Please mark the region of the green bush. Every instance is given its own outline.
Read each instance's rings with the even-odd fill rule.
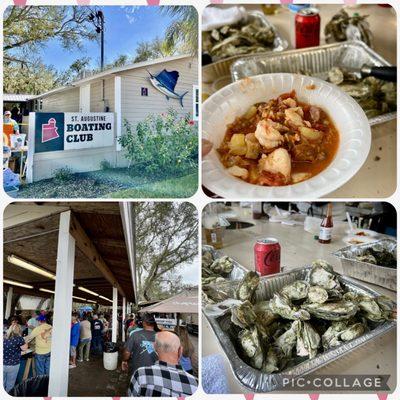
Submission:
[[[153,113],[137,124],[135,130],[127,120],[124,120],[124,127],[125,131],[119,139],[119,142],[125,151],[125,157],[130,161],[130,165],[136,169],[138,167],[143,168],[145,172],[152,174],[175,174],[197,166],[198,156],[198,138],[197,125],[187,117],[179,117],[175,110],[171,109],[167,111],[169,112],[159,115]]]
[[[112,167],[111,163],[107,160],[102,160],[100,163],[100,169],[103,170],[103,171],[112,169]]]
[[[58,183],[64,183],[69,181],[73,179],[73,174],[72,170],[68,167],[63,167],[53,171],[54,180]]]

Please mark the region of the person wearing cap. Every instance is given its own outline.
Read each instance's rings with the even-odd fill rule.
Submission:
[[[128,361],[132,356],[132,372],[135,372],[138,368],[153,365],[158,359],[154,349],[154,344],[156,333],[158,329],[156,322],[152,314],[145,313],[142,318],[143,329],[132,333],[126,342],[122,354],[122,361],[121,368],[124,372],[128,370]]]
[[[4,112],[3,125],[3,137],[4,141],[7,137],[7,143],[3,143],[9,146],[10,144],[10,135],[13,134],[19,134],[19,126],[17,122],[13,119],[11,117],[11,111],[6,111]]]
[[[52,334],[52,326],[47,323],[46,315],[40,314],[37,318],[39,325],[32,330],[31,334],[25,337],[25,342],[28,343],[33,340],[35,340],[35,361],[36,371],[37,375],[49,375],[50,363],[51,342]]]
[[[156,334],[154,346],[155,351],[158,355],[158,360],[154,365],[140,368],[133,373],[128,390],[128,396],[133,397],[179,397],[190,396],[196,391],[198,384],[194,376],[185,371],[179,363],[183,351],[179,337],[175,333],[164,331]]]

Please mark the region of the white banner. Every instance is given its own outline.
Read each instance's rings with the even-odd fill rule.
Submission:
[[[64,122],[64,150],[105,147],[114,145],[114,113],[65,113]]]

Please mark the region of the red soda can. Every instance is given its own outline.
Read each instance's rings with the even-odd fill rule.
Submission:
[[[295,29],[296,49],[316,46],[319,46],[320,42],[320,17],[318,9],[314,8],[303,8],[296,14],[295,19]]]
[[[279,243],[277,239],[273,238],[267,238],[258,240],[254,246],[255,268],[256,270],[261,276],[279,273],[280,271],[280,258],[281,248]]]

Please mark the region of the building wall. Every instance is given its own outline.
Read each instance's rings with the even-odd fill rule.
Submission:
[[[152,74],[156,74],[160,72],[165,68],[169,71],[177,70],[179,73],[179,78],[175,90],[176,93],[181,94],[188,90],[188,92],[183,99],[183,109],[178,99],[172,99],[167,100],[166,96],[153,87],[149,79],[149,75],[145,68],[136,69],[123,72],[119,74],[122,79],[122,118],[128,120],[131,124],[135,124],[145,118],[148,114],[165,112],[171,107],[177,110],[182,116],[188,113],[193,116],[193,85],[197,85],[198,79],[198,63],[197,58],[186,58],[146,67]],[[148,88],[148,96],[141,96],[141,87]]]
[[[79,111],[79,88],[70,88],[72,89],[49,95],[42,98],[42,112],[74,112]]]
[[[91,84],[90,91],[90,112],[104,112],[104,105],[102,99],[102,80]],[[106,103],[110,109],[109,110],[110,112],[114,112],[114,103],[115,105],[114,96],[114,76],[104,80],[104,85],[105,90],[104,91]]]
[[[176,93],[181,94],[188,91],[183,100],[183,109],[178,99],[167,100],[166,96],[154,88],[149,80],[149,76],[145,68],[124,71],[118,74],[121,78],[122,102],[122,120],[126,119],[133,125],[142,120],[150,113],[165,113],[171,106],[183,116],[188,113],[193,117],[193,87],[198,81],[198,63],[197,58],[186,58],[173,61],[162,63],[147,67],[148,70],[154,74],[161,72],[164,68],[170,71],[177,70],[180,75],[175,89]],[[123,155],[123,151],[117,151],[116,146],[86,150],[75,150],[34,154],[33,180],[35,181],[52,177],[57,169],[68,166],[75,172],[93,171],[100,169],[101,161],[106,160],[116,167],[128,166],[128,162]],[[71,89],[43,97],[42,112],[79,112],[79,88],[71,88]],[[102,80],[91,84],[90,93],[90,112],[104,112],[104,106],[102,99]],[[105,97],[111,112],[115,112],[114,83],[114,76],[105,79]],[[141,96],[141,87],[148,88],[148,96]],[[122,126],[122,134],[124,130]]]
[[[111,147],[108,147],[92,149],[70,150],[59,151],[43,153],[35,153],[33,163],[33,181],[37,181],[53,177],[56,170],[67,166],[74,172],[86,172],[100,170],[100,164],[103,160],[107,160],[114,167],[120,167],[127,166],[128,163],[121,153],[116,151],[115,146]]]

